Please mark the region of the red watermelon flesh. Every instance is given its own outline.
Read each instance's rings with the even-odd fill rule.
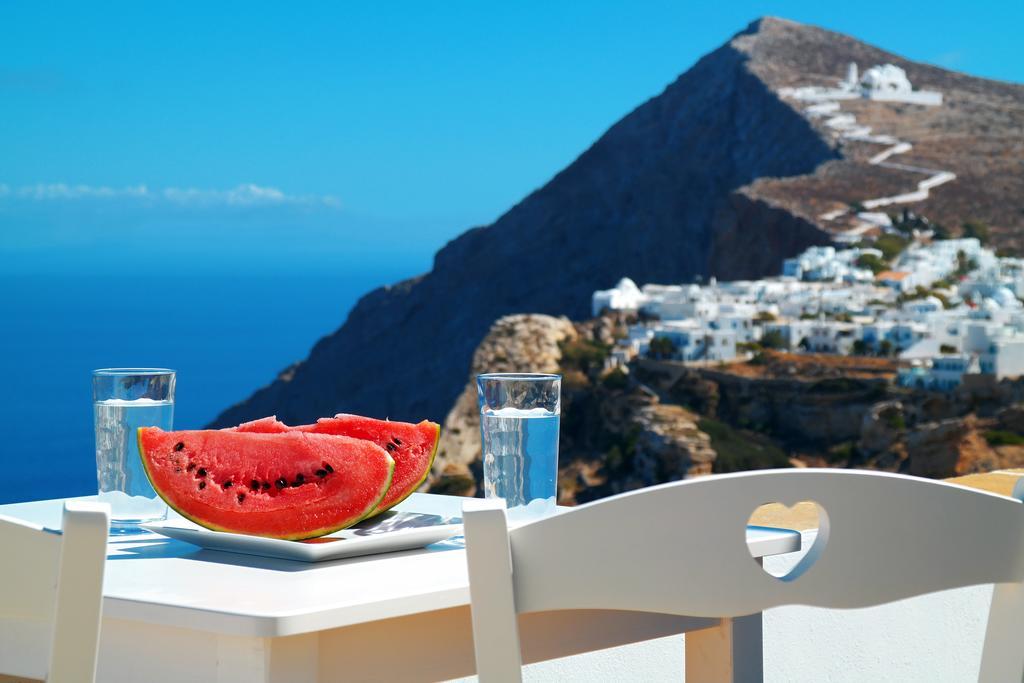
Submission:
[[[340,436],[300,432],[270,433],[205,430],[168,432],[148,427],[138,429],[139,450],[145,470],[157,493],[177,512],[200,525],[216,530],[294,540],[317,537],[350,526],[372,512],[390,488],[395,463],[386,450],[368,441]]]
[[[272,417],[265,418],[243,424],[234,429],[243,432],[277,433],[286,430],[348,436],[370,441],[387,450],[395,460],[395,471],[391,487],[373,514],[385,511],[405,499],[421,485],[428,475],[436,454],[440,431],[439,424],[424,420],[417,424],[376,419],[354,415],[340,414],[332,418],[320,418],[315,424],[290,427]]]

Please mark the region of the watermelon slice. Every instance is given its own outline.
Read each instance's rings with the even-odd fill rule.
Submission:
[[[395,460],[395,470],[391,488],[371,514],[383,512],[405,499],[421,485],[428,475],[436,454],[440,431],[439,424],[424,420],[417,424],[376,419],[354,415],[340,414],[332,418],[320,418],[315,424],[290,427],[272,417],[252,421],[230,429],[242,432],[267,433],[279,433],[290,430],[295,431],[347,436],[370,441],[387,450]]]
[[[215,530],[294,540],[318,537],[351,525],[373,512],[391,486],[395,462],[385,449],[365,440],[341,436],[293,431],[269,433],[210,430],[165,432],[157,428],[147,427],[138,429],[139,452],[146,472],[157,493],[177,512],[200,525]]]

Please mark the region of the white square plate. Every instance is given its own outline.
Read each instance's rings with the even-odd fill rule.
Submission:
[[[419,548],[442,541],[462,533],[461,518],[448,518],[435,514],[401,511],[390,511],[344,530],[306,541],[291,541],[240,534],[212,531],[181,518],[142,525],[146,529],[154,533],[190,543],[206,549],[310,562],[338,559]]]

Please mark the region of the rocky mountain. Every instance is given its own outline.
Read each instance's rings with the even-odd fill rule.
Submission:
[[[862,200],[861,191],[900,192],[905,173],[863,161],[867,152],[804,113],[805,104],[785,95],[785,88],[836,81],[852,59],[865,66],[889,61],[904,67],[916,86],[946,90],[948,106],[922,113],[919,106],[857,102],[858,116],[913,142],[921,164],[954,168],[958,178],[917,208],[954,227],[968,218],[988,222],[997,238],[1013,244],[1022,231],[1022,119],[1024,87],[986,81],[912,63],[839,34],[768,17],[755,22],[614,125],[569,166],[490,225],[471,229],[439,250],[430,273],[365,295],[338,330],[318,342],[305,360],[283,371],[273,382],[217,417],[214,427],[275,413],[288,422],[300,422],[345,410],[398,419],[443,419],[463,387],[475,350],[496,319],[512,313],[541,313],[578,319],[588,315],[591,292],[627,276],[639,282],[682,282],[699,275],[744,276],[778,272],[782,259],[812,244],[830,243],[836,228],[820,218],[821,211]]]

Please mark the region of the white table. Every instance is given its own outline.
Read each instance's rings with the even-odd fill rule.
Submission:
[[[98,681],[221,681],[270,682],[443,680],[474,673],[465,555],[458,543],[442,543],[419,550],[311,564],[203,550],[186,543],[150,534],[111,539],[106,570]],[[520,620],[524,661],[533,662],[715,626],[718,620],[619,611],[579,610],[521,615]],[[800,535],[796,531],[749,527],[748,544],[756,558],[800,549]],[[58,528],[63,499],[0,506],[0,513]],[[397,509],[459,516],[461,498],[415,493]],[[744,627],[753,646],[760,647],[760,615],[752,616]]]

